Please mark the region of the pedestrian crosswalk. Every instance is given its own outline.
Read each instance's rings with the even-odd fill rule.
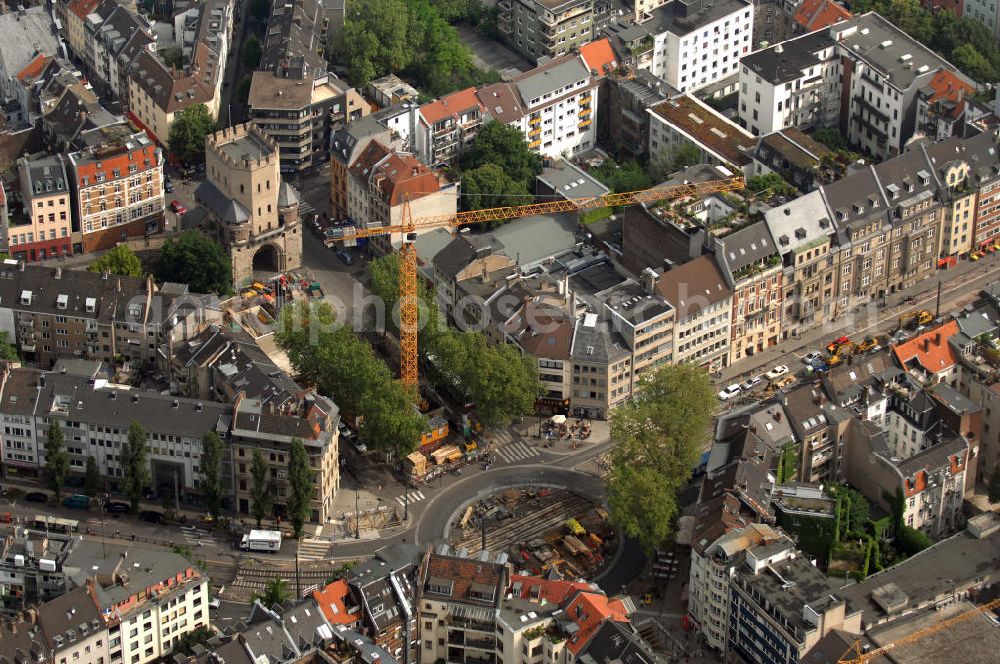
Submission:
[[[523,441],[497,447],[494,451],[499,460],[511,463],[528,459],[540,455],[539,450]]]
[[[312,215],[316,213],[316,208],[305,199],[300,199],[299,206],[299,215],[301,219],[309,219]]]
[[[309,538],[304,538],[299,542],[298,549],[298,556],[300,560],[322,560],[327,558],[331,545],[329,541]]]
[[[185,540],[189,546],[218,546],[218,543],[208,531],[192,526],[181,526],[181,531]]]
[[[412,491],[408,493],[409,499],[409,505],[419,501],[424,499],[427,496],[421,491]],[[395,499],[400,506],[404,506],[406,504],[406,500],[405,496],[397,496]]]

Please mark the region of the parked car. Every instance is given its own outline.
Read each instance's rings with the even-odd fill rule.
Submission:
[[[765,374],[769,380],[773,380],[782,376],[788,373],[789,369],[786,365],[777,365]]]
[[[350,443],[357,453],[361,454],[365,454],[367,451],[367,447],[365,443],[358,441]]]
[[[156,524],[162,524],[166,522],[165,516],[160,512],[149,510],[144,510],[140,512],[139,516],[142,520]]]
[[[43,503],[47,503],[49,499],[47,494],[40,492],[30,492],[24,495],[24,500],[28,502]]]
[[[67,497],[62,501],[64,506],[76,509],[85,509],[89,508],[91,499],[90,497],[82,494],[75,494]]]
[[[728,400],[738,395],[741,391],[741,386],[737,384],[733,384],[719,392],[718,396],[722,401]]]
[[[344,264],[349,266],[353,264],[353,258],[350,253],[346,250],[341,250],[337,252],[337,255]]]
[[[822,354],[818,351],[811,351],[802,357],[802,361],[804,364],[811,365],[818,361],[822,359]]]
[[[174,185],[170,179],[165,179],[164,184],[164,191],[167,193],[174,193]]]
[[[178,215],[184,215],[187,211],[185,207],[177,200],[173,200],[170,204],[172,210]]]
[[[104,509],[107,513],[116,514],[124,514],[130,512],[130,505],[127,503],[119,501],[109,501],[105,503]]]
[[[742,383],[740,387],[744,391],[749,391],[761,384],[763,380],[761,376],[755,376]]]

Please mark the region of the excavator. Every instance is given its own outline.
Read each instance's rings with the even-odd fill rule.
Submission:
[[[934,319],[933,313],[925,309],[918,309],[907,312],[898,318],[900,330],[907,327],[914,327],[931,323]]]

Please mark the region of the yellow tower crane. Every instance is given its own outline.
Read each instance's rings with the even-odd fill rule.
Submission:
[[[897,648],[911,644],[925,637],[948,629],[961,622],[988,612],[1000,606],[1000,599],[996,599],[953,617],[914,632],[904,637],[876,649],[866,652],[862,651],[860,640],[855,641],[854,645],[845,652],[838,661],[838,664],[865,664],[878,658]]]
[[[418,384],[418,347],[417,256],[414,244],[417,236],[421,232],[444,227],[455,232],[462,227],[478,223],[505,220],[542,214],[550,214],[611,207],[619,207],[651,202],[672,201],[687,197],[702,196],[722,192],[744,189],[744,179],[738,176],[733,178],[664,186],[624,193],[611,193],[598,197],[577,198],[516,206],[491,208],[456,213],[458,214],[413,219],[408,200],[403,202],[401,223],[375,228],[355,228],[339,238],[327,240],[328,245],[340,241],[396,234],[401,236],[400,311],[400,377],[404,385],[415,390]]]

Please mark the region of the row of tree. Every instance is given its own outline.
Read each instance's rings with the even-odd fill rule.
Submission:
[[[941,9],[929,10],[918,0],[855,0],[851,7],[857,13],[875,10],[913,38],[935,50],[970,77],[981,83],[995,83],[1000,77],[1000,43],[985,24],[975,19],[966,17],[959,18],[951,11]]]
[[[542,170],[542,161],[540,156],[530,150],[523,134],[519,129],[500,122],[489,122],[481,128],[471,147],[462,153],[460,163],[462,182],[462,207],[467,210],[522,205],[533,202],[532,192],[535,178]]]
[[[442,322],[434,291],[420,284],[418,298],[424,324],[420,330],[419,349],[423,357],[433,356],[435,364],[445,372],[432,377],[440,379],[456,380],[468,400],[474,403],[477,419],[488,426],[506,426],[515,418],[532,413],[540,390],[537,373],[532,361],[524,356],[512,344],[490,344],[483,333],[472,331],[460,331]],[[386,303],[387,309],[395,306],[399,299],[399,255],[393,254],[370,261],[371,289]]]
[[[158,260],[153,272],[158,281],[186,283],[194,293],[214,293],[223,295],[231,292],[232,271],[230,258],[218,242],[191,229],[174,238],[169,238],[160,250]],[[142,263],[136,254],[125,244],[120,244],[108,250],[88,266],[88,270],[96,272],[108,271],[112,274],[138,277],[144,274]]]
[[[349,0],[346,9],[346,20],[334,53],[334,61],[347,69],[348,77],[355,86],[364,88],[373,80],[390,73],[398,73],[434,97],[466,87],[500,80],[496,71],[484,71],[475,66],[471,52],[439,9],[446,4],[429,0]]]

